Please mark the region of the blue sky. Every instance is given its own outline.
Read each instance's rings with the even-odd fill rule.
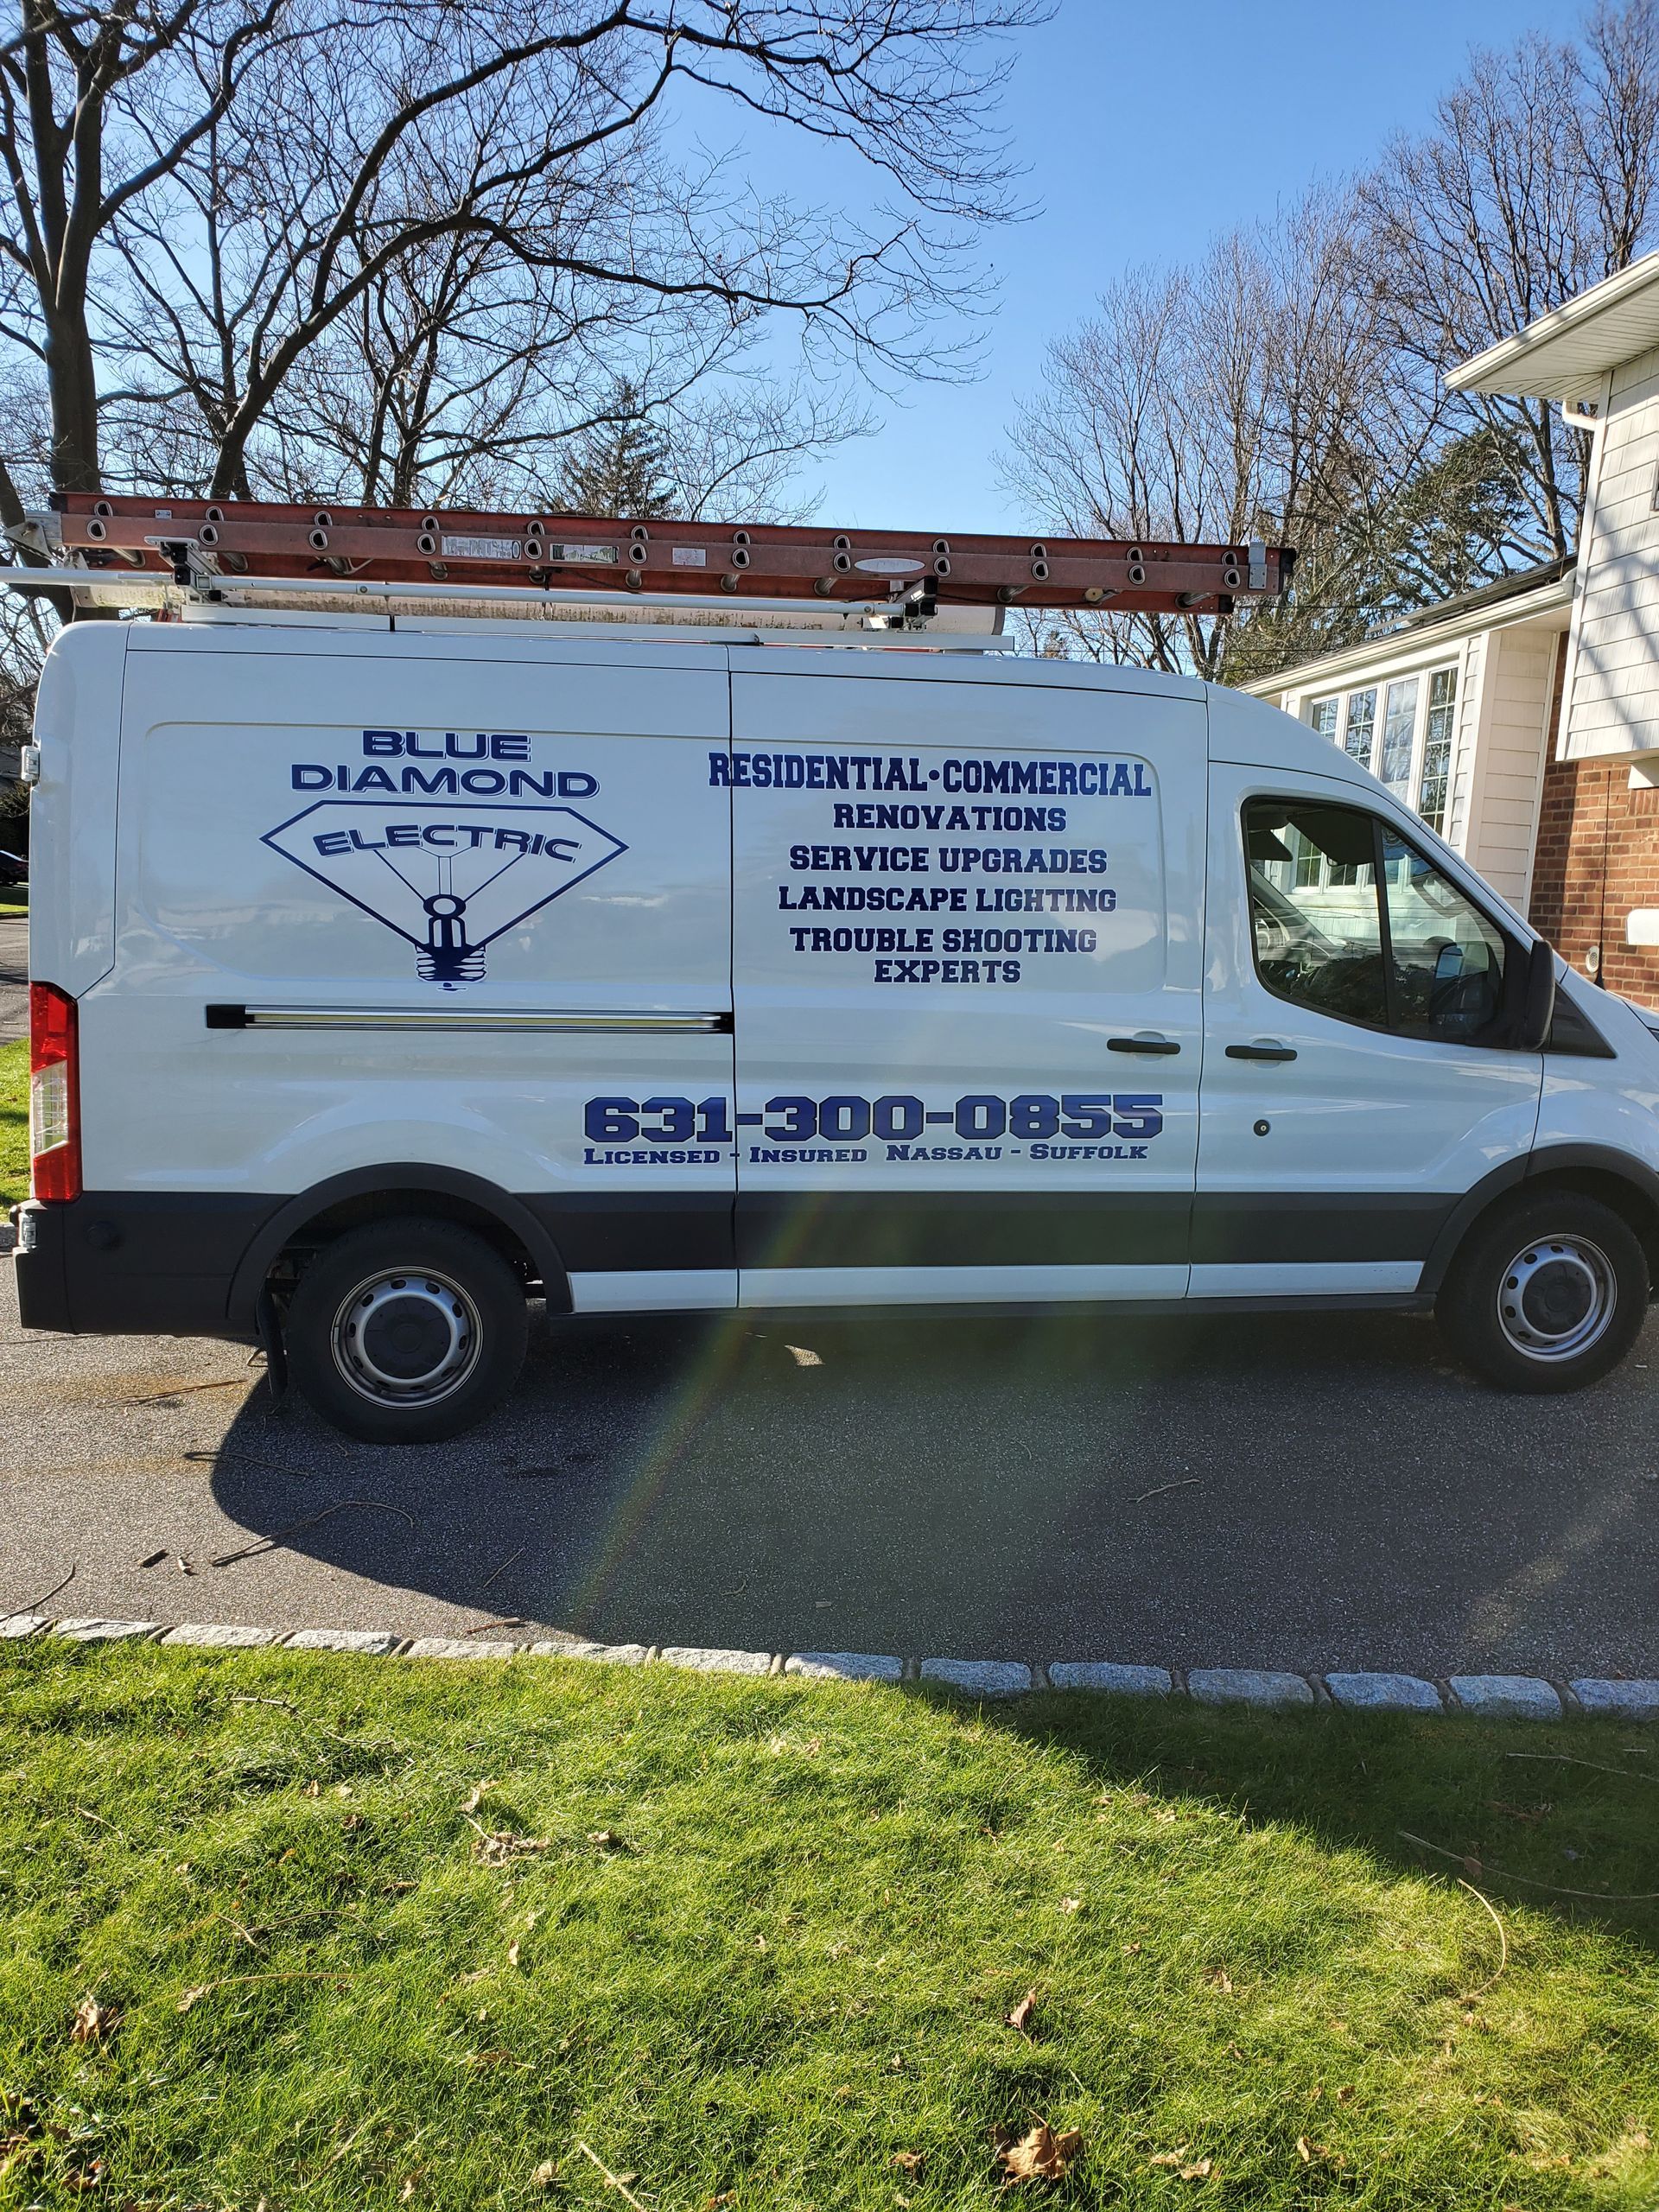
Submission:
[[[1579,0],[1275,0],[1257,7],[1198,0],[1064,0],[1057,21],[1020,41],[1005,113],[1039,215],[986,239],[983,257],[1002,281],[981,379],[967,388],[913,387],[906,402],[878,401],[882,430],[833,454],[814,474],[824,490],[818,518],[834,524],[1012,531],[1028,525],[999,490],[993,456],[1022,394],[1036,385],[1046,340],[1084,316],[1098,288],[1128,264],[1181,260],[1215,232],[1267,213],[1314,179],[1364,162],[1395,130],[1424,122],[1438,92],[1461,73],[1471,44],[1507,44],[1529,28],[1570,35],[1582,16]]]

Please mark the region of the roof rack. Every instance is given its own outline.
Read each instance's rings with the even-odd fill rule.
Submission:
[[[455,510],[433,511],[54,493],[49,513],[34,515],[10,533],[51,566],[4,570],[4,582],[21,590],[67,589],[83,605],[254,604],[322,611],[383,612],[400,605],[424,613],[665,621],[718,614],[721,626],[765,614],[767,626],[999,632],[1008,607],[1107,609],[1116,613],[1230,613],[1238,599],[1274,596],[1289,582],[1294,552],[1263,543],[1188,545],[887,531],[831,531],[817,525],[732,525]]]

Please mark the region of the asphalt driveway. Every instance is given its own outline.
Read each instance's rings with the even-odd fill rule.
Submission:
[[[454,1445],[397,1452],[344,1442],[299,1406],[277,1417],[243,1349],[173,1339],[38,1338],[19,1331],[10,1262],[0,1262],[0,1610],[22,1607],[74,1570],[48,1611],[453,1635],[495,1619],[623,1642],[1205,1665],[1659,1675],[1659,1463],[1653,1445],[1659,1329],[1650,1324],[1631,1363],[1593,1392],[1552,1402],[1499,1397],[1452,1369],[1427,1323],[1361,1315],[1228,1320],[798,1319],[570,1325],[540,1332],[519,1394],[485,1429]]]

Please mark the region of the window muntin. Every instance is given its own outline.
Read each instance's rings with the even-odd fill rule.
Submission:
[[[1361,766],[1367,768],[1370,766],[1376,712],[1377,693],[1376,687],[1349,694],[1344,740],[1344,750]]]
[[[1459,665],[1453,664],[1397,678],[1385,685],[1372,684],[1343,694],[1329,695],[1306,702],[1303,713],[1308,726],[1345,752],[1358,765],[1374,773],[1408,804],[1433,828],[1443,831],[1447,808],[1459,676]]]
[[[1416,810],[1429,826],[1438,831],[1443,830],[1446,804],[1457,685],[1457,669],[1449,668],[1434,671],[1430,677],[1427,709]]]
[[[1408,1036],[1459,1044],[1484,1041],[1499,1030],[1508,945],[1501,931],[1433,863],[1393,827],[1366,810],[1295,799],[1259,798],[1246,804],[1243,823],[1255,960],[1261,981],[1274,994],[1316,1012]]]

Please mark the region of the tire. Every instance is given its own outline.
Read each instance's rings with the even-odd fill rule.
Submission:
[[[454,1437],[480,1421],[513,1388],[526,1350],[527,1315],[524,1288],[507,1262],[479,1234],[450,1222],[414,1217],[378,1222],[343,1235],[320,1252],[303,1270],[289,1305],[285,1334],[291,1382],[322,1418],[353,1438],[374,1443],[422,1444]]]
[[[1520,1393],[1545,1394],[1571,1391],[1600,1380],[1624,1359],[1643,1327],[1649,1295],[1649,1270],[1643,1246],[1627,1222],[1605,1203],[1562,1189],[1523,1195],[1500,1205],[1476,1224],[1456,1254],[1437,1301],[1436,1316],[1462,1360],[1497,1387]]]

